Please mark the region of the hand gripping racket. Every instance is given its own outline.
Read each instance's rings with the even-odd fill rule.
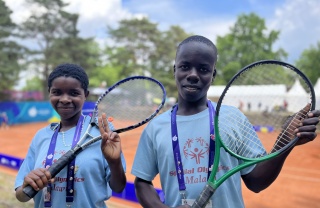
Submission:
[[[205,187],[192,206],[194,208],[205,207],[217,188],[226,180],[235,173],[245,168],[266,160],[276,157],[294,145],[298,139],[293,132],[301,119],[305,118],[307,113],[315,108],[315,95],[313,87],[309,80],[303,73],[293,66],[283,62],[272,60],[264,60],[250,64],[241,70],[229,81],[217,103],[214,121],[215,131],[215,157],[212,171]],[[219,165],[220,151],[221,147],[228,153],[244,162],[229,170],[220,177],[216,178]]]
[[[132,76],[134,77],[129,77],[118,82],[112,86],[103,94],[99,97],[95,105],[90,122],[90,124],[76,146],[67,152],[48,168],[53,178],[71,161],[81,152],[87,147],[93,143],[101,140],[101,135],[94,137],[90,134],[90,130],[94,125],[98,129],[97,119],[102,113],[106,113],[108,121],[112,121],[114,127],[113,131],[119,133],[131,130],[143,125],[148,122],[157,115],[164,105],[166,96],[166,92],[164,86],[159,82],[153,78],[141,76]],[[32,198],[38,193],[31,186],[27,186],[22,190],[28,197]]]

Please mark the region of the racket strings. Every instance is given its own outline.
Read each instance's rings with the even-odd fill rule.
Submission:
[[[258,158],[277,151],[281,151],[285,147],[295,138],[294,131],[299,124],[301,119],[304,118],[307,112],[296,114],[309,103],[311,103],[311,91],[307,81],[302,77],[295,70],[289,67],[266,63],[254,66],[243,71],[239,76],[234,79],[221,98],[221,105],[218,120],[218,129],[221,141],[228,151],[242,157],[251,158]],[[286,118],[291,115],[295,116],[290,120],[291,124],[283,125],[287,122]]]
[[[116,130],[127,127],[138,123],[143,121],[151,116],[155,114],[156,110],[160,108],[164,101],[164,93],[162,87],[158,83],[148,79],[134,79],[127,81],[120,84],[100,98],[97,103],[99,117],[102,113],[106,113],[109,122],[112,122]]]
[[[295,138],[296,136],[294,132],[297,127],[299,127],[300,123],[302,119],[306,118],[308,111],[302,110],[302,111],[297,113],[294,115],[289,117],[287,121],[285,123],[283,127],[284,128],[277,139],[273,147],[272,152],[278,151],[285,146]]]
[[[230,108],[232,109],[228,112],[222,111],[226,116],[220,116],[219,124],[220,128],[219,132],[222,141],[225,146],[234,153],[236,153],[242,157],[251,158],[255,158],[263,156],[258,154],[253,154],[253,152],[264,150],[263,144],[256,139],[257,135],[254,129],[249,125],[243,125],[244,117],[240,115],[235,115],[235,109]],[[232,126],[226,125],[224,124],[232,124]],[[237,126],[239,128],[233,128]],[[222,126],[226,126],[222,128]]]

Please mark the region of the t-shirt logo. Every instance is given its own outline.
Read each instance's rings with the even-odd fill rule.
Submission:
[[[201,162],[200,163],[201,158],[205,158],[205,156],[209,154],[209,144],[202,138],[197,138],[195,139],[187,139],[187,140],[184,145],[183,149],[183,153],[186,159],[192,159],[196,161],[196,164],[200,164]]]
[[[175,136],[173,137],[172,138],[173,141],[177,141],[177,136]]]

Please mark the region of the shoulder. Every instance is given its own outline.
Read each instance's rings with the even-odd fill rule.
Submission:
[[[144,137],[148,135],[149,137],[153,137],[151,135],[157,134],[162,132],[168,132],[162,130],[169,128],[171,123],[171,109],[169,110],[164,112],[158,115],[146,124],[143,130],[141,137]]]
[[[221,112],[224,114],[228,114],[232,113],[233,114],[237,114],[245,117],[244,115],[237,107],[228,105],[221,105],[220,109],[220,113]]]
[[[50,123],[46,126],[45,126],[37,131],[36,135],[40,134],[44,135],[42,134],[52,134],[59,125],[59,123]]]
[[[56,124],[51,123],[46,126],[45,126],[37,131],[34,136],[32,140],[31,145],[35,145],[35,147],[39,147],[40,144],[48,139],[50,139],[52,136],[54,132],[55,128],[58,125]]]
[[[156,126],[161,125],[166,123],[170,123],[171,115],[171,110],[172,109],[168,110],[158,115],[154,118],[148,123],[148,126]]]

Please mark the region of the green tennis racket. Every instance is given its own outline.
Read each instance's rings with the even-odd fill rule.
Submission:
[[[192,206],[194,208],[205,207],[208,202],[218,187],[226,180],[235,173],[243,169],[263,161],[276,157],[292,147],[298,140],[293,131],[298,127],[300,120],[305,118],[308,112],[315,109],[315,93],[312,85],[306,76],[299,70],[293,66],[283,62],[272,60],[263,60],[251,64],[242,69],[230,80],[219,99],[216,108],[216,112],[214,120],[215,132],[215,153],[214,162],[210,176],[206,185]],[[226,172],[223,176],[217,178],[216,174],[219,166],[220,152],[222,147],[225,151],[244,162]],[[263,136],[258,136],[257,131],[266,132]]]

